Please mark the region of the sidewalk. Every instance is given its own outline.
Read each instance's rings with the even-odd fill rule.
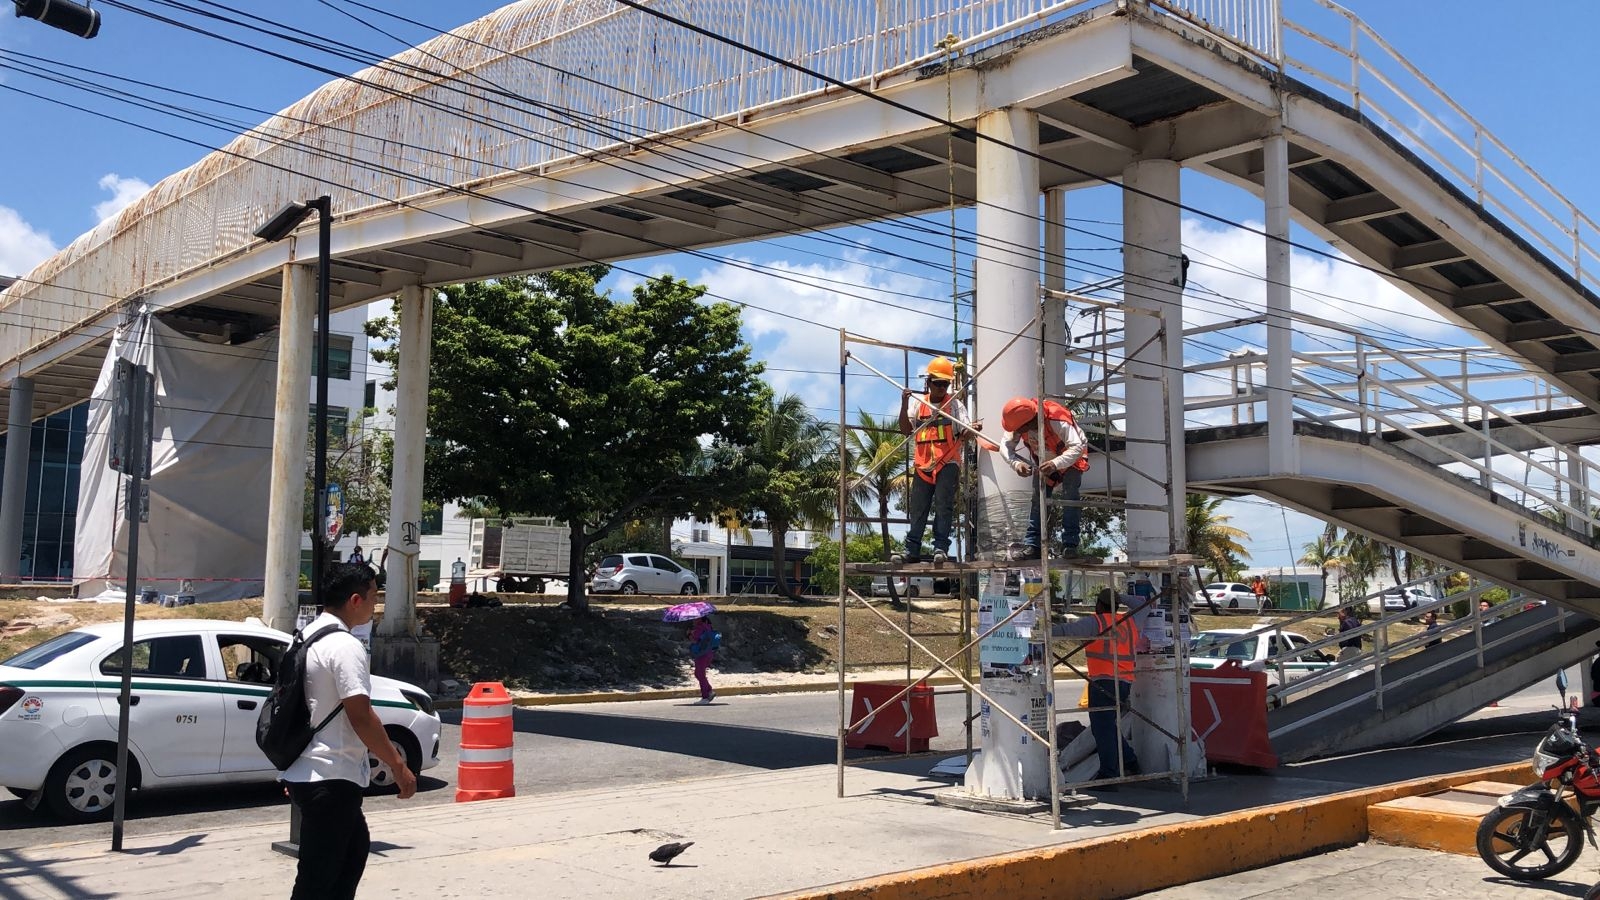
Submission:
[[[1495,736],[1382,752],[1294,767],[1269,775],[1223,776],[1194,784],[1187,808],[1173,786],[1126,787],[1094,806],[1064,813],[1064,829],[1052,832],[1042,819],[985,815],[934,806],[930,795],[945,784],[922,777],[932,760],[910,760],[846,771],[846,798],[835,797],[835,770],[829,766],[678,782],[641,789],[579,792],[467,804],[389,810],[369,816],[375,846],[362,887],[362,896],[523,897],[633,900],[649,897],[717,900],[761,896],[1016,850],[1066,843],[1417,777],[1524,760],[1528,747],[1525,736]],[[111,855],[104,842],[67,844],[0,852],[0,875],[7,890],[25,898],[286,896],[295,864],[268,848],[286,833],[286,823],[218,829],[202,834],[160,834],[131,838],[126,856]],[[658,868],[645,858],[651,848],[674,839],[697,842],[672,868]]]

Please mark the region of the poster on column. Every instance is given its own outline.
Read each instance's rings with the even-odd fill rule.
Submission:
[[[985,634],[1020,608],[1029,607],[979,642],[979,656],[981,671],[985,674],[1012,674],[1028,661],[1034,621],[1030,598],[986,593],[979,596],[978,633]]]

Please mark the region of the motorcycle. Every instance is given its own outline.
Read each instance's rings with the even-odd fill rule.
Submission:
[[[1577,731],[1576,710],[1561,709],[1556,721],[1537,745],[1532,760],[1533,772],[1540,781],[1498,799],[1496,807],[1481,822],[1476,835],[1476,847],[1482,860],[1497,873],[1514,880],[1533,881],[1549,878],[1569,868],[1580,856],[1585,836],[1592,846],[1597,842],[1589,820],[1600,807],[1600,755],[1584,743]]]

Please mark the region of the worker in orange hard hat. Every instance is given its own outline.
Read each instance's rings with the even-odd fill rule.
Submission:
[[[1045,496],[1053,496],[1061,490],[1060,499],[1075,501],[1079,498],[1082,475],[1088,467],[1088,442],[1069,409],[1054,400],[1045,400],[1044,448],[1038,446],[1041,429],[1037,420],[1038,402],[1035,398],[1018,396],[1007,401],[1002,410],[1002,424],[1007,434],[1003,446],[1007,460],[1018,475],[1029,477],[1037,473],[1043,479]],[[1081,508],[1073,504],[1063,508],[1061,535],[1062,555],[1076,557],[1080,539]],[[1038,493],[1033,494],[1029,524],[1018,559],[1040,558],[1042,532]]]
[[[953,510],[964,440],[981,428],[981,423],[971,423],[971,430],[958,423],[969,422],[965,405],[950,392],[955,373],[955,363],[946,357],[936,357],[928,363],[925,372],[926,392],[917,399],[913,417],[912,410],[913,391],[903,391],[899,415],[899,428],[902,434],[913,436],[915,476],[912,480],[908,503],[909,524],[904,553],[891,557],[896,564],[921,562],[922,542],[930,511],[933,515],[933,562],[940,563],[948,558],[952,528]]]

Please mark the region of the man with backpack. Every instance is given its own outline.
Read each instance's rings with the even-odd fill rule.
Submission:
[[[369,782],[368,750],[394,772],[400,799],[410,798],[416,791],[416,778],[391,742],[372,707],[369,662],[365,647],[350,631],[372,623],[377,588],[372,571],[363,564],[344,563],[331,566],[324,579],[324,612],[303,629],[280,664],[280,683],[269,703],[269,711],[300,668],[306,718],[300,736],[309,729],[309,741],[280,777],[302,815],[298,869],[291,900],[354,897],[366,863],[371,841],[362,810],[363,793]],[[262,744],[268,723],[265,711],[258,732],[258,744]]]

